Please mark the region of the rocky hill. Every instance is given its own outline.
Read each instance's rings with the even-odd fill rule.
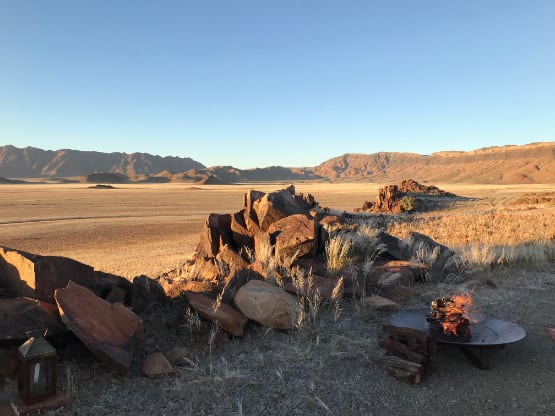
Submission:
[[[500,184],[523,183],[555,183],[555,141],[517,146],[492,147],[466,152],[442,152],[426,155],[385,152],[373,154],[348,154],[328,160],[313,169],[314,173],[331,179],[366,180],[377,182],[399,181],[408,177],[414,177],[423,182],[450,183],[493,183]]]
[[[82,151],[62,149],[54,151],[28,147],[22,149],[8,145],[0,147],[0,176],[15,178],[64,177],[75,177],[94,172],[118,173],[134,178],[140,175],[154,175],[166,169],[176,172],[181,172],[192,169],[203,169],[204,165],[190,158],[170,157],[164,157],[143,153],[104,153],[92,151]]]
[[[106,153],[69,150],[47,151],[30,147],[20,149],[10,145],[0,147],[0,176],[11,178],[48,177],[81,177],[83,181],[88,181],[91,173],[100,173],[125,175],[130,181],[147,183],[188,182],[203,184],[226,184],[244,182],[277,181],[322,180],[385,182],[397,182],[410,177],[422,182],[451,183],[515,184],[522,183],[555,183],[555,142],[544,142],[518,146],[491,147],[467,152],[440,152],[427,155],[404,153],[383,152],[372,154],[347,154],[329,160],[315,167],[293,168],[277,166],[243,170],[228,166],[206,167],[202,164],[189,158],[155,156],[143,153]]]

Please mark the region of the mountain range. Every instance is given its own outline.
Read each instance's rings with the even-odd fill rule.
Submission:
[[[12,178],[71,178],[86,182],[185,182],[209,184],[222,184],[246,182],[315,180],[344,181],[396,182],[409,177],[421,182],[502,184],[533,183],[555,183],[555,142],[542,142],[518,146],[510,145],[499,147],[490,147],[472,151],[439,152],[428,155],[394,152],[383,152],[371,154],[346,154],[328,160],[315,167],[290,168],[279,166],[243,170],[228,166],[207,167],[199,162],[187,157],[163,157],[146,153],[108,153],[64,149],[55,151],[30,147],[18,148],[10,145],[0,146],[0,176]]]

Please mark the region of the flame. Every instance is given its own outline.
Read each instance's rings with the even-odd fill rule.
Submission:
[[[447,335],[452,334],[456,336],[470,336],[470,331],[469,324],[471,321],[469,317],[470,311],[473,304],[473,300],[470,293],[458,294],[451,297],[445,297],[432,302],[432,317],[436,319],[441,325],[443,328],[443,333]]]

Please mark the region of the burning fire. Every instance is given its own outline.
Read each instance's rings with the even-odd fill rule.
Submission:
[[[471,338],[469,312],[473,302],[471,295],[467,293],[462,295],[455,295],[451,297],[443,297],[432,302],[431,313],[427,319],[434,327],[445,335],[452,335],[462,337]]]

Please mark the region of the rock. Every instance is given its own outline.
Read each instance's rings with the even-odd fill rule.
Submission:
[[[288,267],[294,264],[296,259],[306,256],[315,256],[318,248],[317,233],[317,225],[314,219],[302,214],[294,214],[278,220],[270,225],[268,229],[270,236],[270,241],[275,240],[275,255],[278,259],[280,263]]]
[[[244,218],[245,224],[249,233],[249,236],[253,236],[258,233],[262,231],[259,225],[258,217],[254,207],[255,202],[259,201],[265,194],[264,192],[252,190],[244,194]]]
[[[190,362],[186,358],[190,351],[186,348],[177,346],[168,351],[164,354],[172,366],[183,366],[190,365]]]
[[[392,275],[398,273],[399,275],[399,280],[395,283],[406,286],[412,286],[416,282],[424,282],[429,268],[426,264],[402,260],[391,260],[389,261],[378,261],[374,263],[373,274],[370,278],[372,287],[377,287],[383,284],[386,279]]]
[[[246,213],[246,208],[231,215],[231,228],[233,241],[239,248],[244,246],[249,247],[253,247],[253,241],[252,234],[249,230],[245,219]]]
[[[0,341],[15,340],[24,340],[28,339],[27,331],[38,329],[48,329],[48,335],[54,335],[67,332],[67,329],[61,320],[56,305],[28,298],[2,298],[0,301]]]
[[[120,303],[111,304],[95,295],[92,291],[74,282],[70,281],[64,289],[56,289],[54,295],[63,321],[66,325],[94,354],[110,368],[114,369],[122,375],[126,375],[133,360],[135,351],[138,345],[144,338],[144,329],[142,319]]]
[[[462,263],[457,261],[458,257],[454,251],[445,246],[438,243],[429,237],[425,235],[416,232],[412,232],[405,240],[405,247],[406,257],[418,259],[421,253],[425,253],[425,260],[430,266],[429,278],[431,282],[437,282],[444,281],[448,276],[453,275],[457,276],[463,274]]]
[[[221,277],[221,273],[220,269],[216,266],[216,259],[213,257],[203,257],[195,259],[193,267],[190,274],[194,280],[207,281],[217,282]]]
[[[171,299],[176,298],[182,296],[186,292],[190,292],[211,293],[216,291],[217,287],[215,283],[211,281],[182,280],[171,280],[166,278],[158,280],[166,296]]]
[[[231,214],[216,214],[212,213],[208,217],[200,234],[199,242],[196,249],[195,256],[196,258],[209,257],[215,257],[218,253],[224,244],[231,244],[233,240],[233,236],[231,228]]]
[[[200,316],[210,321],[217,321],[221,327],[224,330],[232,335],[239,337],[243,335],[244,327],[248,320],[244,315],[228,304],[220,303],[216,311],[216,301],[200,293],[188,293],[187,296],[191,306],[195,309]]]
[[[0,283],[12,297],[30,297],[49,302],[54,303],[53,293],[55,289],[65,287],[70,279],[92,290],[99,296],[105,297],[115,285],[129,292],[132,284],[122,277],[96,271],[90,266],[65,257],[55,256],[41,256],[0,246]]]
[[[258,224],[263,231],[267,231],[271,224],[285,217],[296,214],[303,214],[308,215],[308,210],[303,208],[294,197],[289,190],[286,189],[266,194],[261,198],[253,203],[253,207],[256,213],[258,220]]]
[[[255,270],[251,268],[247,267],[237,267],[232,269],[228,276],[226,277],[223,289],[223,301],[227,303],[232,303],[238,290],[243,286],[250,280],[264,280],[264,276]]]
[[[291,329],[296,321],[300,311],[300,307],[296,297],[275,286],[263,281],[251,280],[239,290],[235,298],[235,302],[240,311],[247,317],[263,325],[278,329]]]
[[[163,353],[158,352],[148,355],[145,359],[142,368],[143,374],[150,378],[162,376],[174,373],[175,370]]]
[[[125,302],[126,291],[121,288],[117,287],[113,287],[106,298],[104,299],[110,303],[114,303],[118,302],[124,304]]]
[[[274,256],[275,250],[273,244],[276,243],[271,241],[270,234],[267,232],[260,232],[254,235],[254,243],[255,259],[260,262],[267,263],[268,259]]]
[[[319,220],[319,224],[327,230],[330,231],[334,231],[334,230],[343,228],[346,224],[344,219],[336,215],[327,215],[325,216]]]
[[[144,275],[134,277],[132,287],[132,307],[135,313],[142,313],[154,304],[164,304],[167,300],[165,292],[157,280],[151,279]]]
[[[217,261],[225,263],[230,270],[237,268],[245,268],[248,266],[248,262],[244,259],[234,250],[226,243],[220,250],[216,257]]]
[[[16,348],[6,349],[0,348],[0,380],[3,380],[7,378],[11,379],[15,378],[18,365],[18,357]]]
[[[399,304],[391,300],[377,295],[364,298],[363,301],[365,305],[369,306],[378,311],[392,311],[400,308]]]
[[[382,230],[380,230],[374,237],[376,241],[376,246],[381,246],[383,250],[378,257],[383,258],[397,260],[410,260],[412,256],[406,256],[405,251],[406,247],[403,241],[397,238],[390,235]]]
[[[340,279],[338,278],[323,277],[318,275],[314,275],[308,278],[305,278],[301,285],[296,285],[290,280],[284,281],[283,289],[297,295],[311,297],[317,292],[321,298],[329,300],[333,298],[333,292],[337,284]],[[343,298],[344,291],[344,287],[338,295],[339,299]]]

